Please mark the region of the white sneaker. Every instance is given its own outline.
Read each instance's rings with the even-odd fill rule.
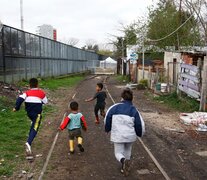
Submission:
[[[32,154],[31,147],[28,142],[26,144],[25,142],[26,152],[29,156],[30,155]]]

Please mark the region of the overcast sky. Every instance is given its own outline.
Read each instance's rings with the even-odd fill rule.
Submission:
[[[37,26],[44,24],[49,24],[57,29],[58,39],[74,37],[80,39],[80,46],[84,44],[87,39],[95,39],[99,43],[106,43],[109,36],[106,34],[117,34],[117,27],[119,26],[119,22],[126,24],[131,22],[140,16],[145,16],[147,13],[147,7],[155,3],[157,0],[23,0],[24,4],[24,27],[25,31],[35,33]],[[5,24],[18,28],[20,28],[20,0],[0,0],[0,20]]]

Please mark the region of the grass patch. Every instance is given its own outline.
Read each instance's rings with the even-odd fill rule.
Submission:
[[[14,113],[12,110],[14,106],[15,100],[8,97],[4,97],[0,96],[0,153],[0,180],[2,176],[11,176],[16,169],[17,165],[22,163],[25,159],[25,153],[24,145],[27,139],[29,130],[30,128],[31,122],[27,116],[23,105],[20,111]],[[56,90],[61,87],[71,87],[79,83],[85,76],[73,76],[56,79],[55,78],[49,79],[39,79],[39,84],[40,88],[52,90]],[[45,116],[52,113],[57,108],[51,105],[47,105],[43,107],[43,122]],[[18,84],[20,86],[27,86],[29,82],[23,81]]]
[[[186,96],[181,98],[179,98],[176,92],[174,92],[168,95],[165,95],[153,98],[155,99],[153,100],[165,102],[163,103],[168,105],[168,106],[181,112],[191,112],[198,111],[199,109],[199,103],[195,100],[191,98]]]
[[[77,84],[82,80],[83,80],[84,76],[78,75],[80,76],[72,76],[60,78],[52,78],[40,79],[39,77],[38,81],[39,79],[39,87],[44,89],[55,90],[56,90],[61,87],[71,87]],[[28,84],[28,82],[26,81],[22,81],[17,84],[20,86],[27,86]]]
[[[130,82],[129,77],[129,76],[118,75],[117,74],[116,79],[119,83],[129,83]]]
[[[14,168],[17,164],[23,157],[24,155],[21,153],[24,152],[24,144],[26,140],[30,124],[30,121],[27,119],[26,114],[23,108],[17,113],[13,113],[12,110],[14,103],[14,102],[4,97],[0,97],[0,153],[0,163],[1,161],[0,170],[0,176],[3,175],[12,175]]]

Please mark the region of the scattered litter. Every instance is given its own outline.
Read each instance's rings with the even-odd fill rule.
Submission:
[[[9,89],[9,87],[7,86],[2,87],[5,89]]]
[[[37,154],[36,157],[42,157],[42,154]]]
[[[154,111],[150,109],[142,109],[143,112],[146,112],[151,113],[149,112],[154,113]]]
[[[162,114],[162,112],[158,111],[155,112],[158,114]]]
[[[164,129],[175,132],[181,133],[185,133],[185,130],[177,128],[173,128],[165,127]]]
[[[0,110],[3,112],[7,110],[5,109]]]
[[[27,175],[27,178],[28,180],[33,178],[34,174],[32,173],[31,173]]]
[[[147,169],[140,169],[142,170],[137,170],[138,174],[142,175],[151,174],[151,172]]]
[[[0,161],[3,162],[6,160],[2,159]]]
[[[199,124],[197,129],[196,130],[200,132],[207,132],[207,125],[201,124]]]
[[[127,83],[126,88],[135,89],[136,89],[138,84],[128,84]]]
[[[196,152],[197,155],[201,156],[205,157],[203,156],[207,156],[207,151],[203,151],[199,152]]]
[[[22,170],[22,174],[26,174],[27,172],[24,170]]]
[[[18,178],[22,179],[20,178],[23,178],[23,176],[24,175],[20,174],[19,173]]]
[[[20,155],[15,155],[16,158],[20,157],[18,156]]]
[[[3,164],[1,163],[0,163],[1,166]]]
[[[33,160],[35,158],[32,156],[27,156],[26,159],[29,160]]]
[[[200,124],[205,124],[207,121],[207,113],[203,112],[195,112],[193,113],[181,113],[180,116],[180,120],[183,121],[184,124],[189,125],[193,124],[194,125],[198,126]]]
[[[179,155],[178,156],[180,159],[183,164],[184,162],[183,158]]]

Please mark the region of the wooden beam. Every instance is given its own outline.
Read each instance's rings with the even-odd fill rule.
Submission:
[[[199,83],[200,82],[200,78],[198,77],[193,76],[188,74],[182,73],[180,75],[181,78],[185,78],[190,80],[196,83]]]
[[[183,63],[182,65],[181,63],[181,68],[189,69],[190,70],[196,73],[199,73],[199,67],[192,65]]]
[[[193,84],[187,81],[180,80],[179,79],[178,84],[185,86],[198,92],[200,92],[200,89],[199,84]]]
[[[188,95],[196,99],[200,99],[200,94],[199,93],[188,88],[184,86],[179,85],[179,87],[178,85],[179,89]]]
[[[201,111],[205,111],[206,109],[206,104],[207,90],[207,62],[206,65],[204,65],[204,69],[202,78],[202,82],[201,97],[200,106],[199,110]],[[207,61],[207,57],[206,56],[204,60],[205,60]]]

